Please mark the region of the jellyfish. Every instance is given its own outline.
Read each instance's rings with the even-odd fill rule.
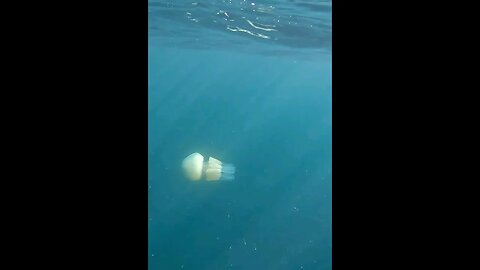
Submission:
[[[219,160],[212,157],[209,157],[206,163],[204,158],[201,154],[197,153],[193,153],[185,158],[182,163],[182,167],[186,177],[193,181],[197,181],[203,179],[210,181],[229,181],[234,180],[235,166],[232,164],[223,163]]]

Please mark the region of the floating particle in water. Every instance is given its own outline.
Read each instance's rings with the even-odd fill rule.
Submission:
[[[294,211],[298,212],[300,210],[298,208],[294,206],[293,209]]]
[[[230,251],[232,248],[231,244],[229,247]]]
[[[255,3],[252,2],[251,5],[254,6],[255,6]]]
[[[184,265],[181,265],[181,269],[185,268],[184,267]]]
[[[246,245],[247,245],[245,238],[244,240],[243,238],[243,244]]]
[[[226,217],[229,219],[230,219],[230,214],[227,213]]]
[[[217,235],[216,240],[218,241],[220,239]]]
[[[151,254],[152,257],[154,257],[154,254]]]

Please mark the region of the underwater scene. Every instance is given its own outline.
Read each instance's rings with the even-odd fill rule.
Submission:
[[[245,1],[241,0],[148,0],[148,35],[149,40],[148,77],[148,270],[192,269],[201,270],[234,269],[257,270],[317,269],[328,270],[332,267],[332,32],[332,1],[288,0]]]

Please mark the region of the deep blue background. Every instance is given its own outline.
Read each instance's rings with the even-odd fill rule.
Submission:
[[[289,47],[290,53],[274,54],[259,53],[253,49],[256,45],[264,49],[271,45],[250,40],[248,50],[201,48],[166,45],[162,36],[151,34],[149,42],[149,220],[149,269],[280,269],[331,269],[331,165],[332,146],[331,54],[322,52],[304,58],[309,49]],[[182,159],[195,151],[235,165],[237,170],[235,182],[189,182],[181,174],[180,166]],[[296,57],[296,49],[302,57]]]

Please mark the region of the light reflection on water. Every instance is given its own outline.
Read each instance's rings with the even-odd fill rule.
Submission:
[[[174,45],[178,47],[213,49],[233,49],[254,51],[258,53],[267,53],[280,54],[298,51],[299,48],[311,52],[331,53],[331,1],[311,0],[295,1],[289,0],[278,1],[208,0],[204,1],[166,0],[149,0],[149,34],[152,39],[159,37],[156,42],[162,45]],[[263,49],[259,50],[259,45],[264,45]]]

